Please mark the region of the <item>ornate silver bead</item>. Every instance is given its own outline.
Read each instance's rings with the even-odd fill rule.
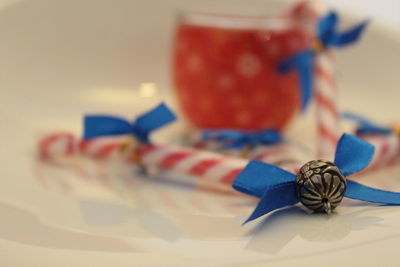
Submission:
[[[339,169],[332,162],[321,160],[313,160],[302,166],[297,175],[296,180],[296,189],[299,200],[306,207],[316,212],[325,212],[329,214],[340,204],[346,190],[346,179]]]

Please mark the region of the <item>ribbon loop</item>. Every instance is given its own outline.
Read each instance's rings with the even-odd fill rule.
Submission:
[[[258,161],[251,161],[237,177],[232,184],[233,188],[240,192],[248,194],[253,196],[260,197],[264,194],[265,190],[270,187],[279,184],[294,181],[295,179],[295,175],[280,168],[276,166],[265,163]]]
[[[339,22],[339,19],[336,13],[331,11],[325,16],[319,20],[318,25],[318,38],[325,47],[330,46],[336,47],[340,47],[348,45],[357,41],[360,37],[370,20],[366,20],[347,30],[341,33],[337,32],[337,26]]]
[[[146,113],[139,116],[132,124],[122,118],[103,115],[89,115],[84,117],[84,139],[90,139],[103,136],[126,135],[134,135],[140,142],[149,143],[149,136],[151,132],[175,120],[176,118],[172,112],[165,104],[161,103],[160,105]]]
[[[282,61],[278,66],[278,71],[282,73],[286,73],[294,68],[298,72],[302,99],[302,110],[305,110],[313,96],[313,87],[314,65],[316,54],[325,48],[334,47],[342,47],[348,45],[357,41],[360,37],[367,25],[369,21],[365,21],[342,33],[337,32],[337,26],[339,22],[339,16],[334,12],[330,12],[318,21],[317,30],[317,39],[315,43],[319,43],[322,48],[316,49],[309,49],[298,53]]]
[[[148,142],[148,135],[153,131],[174,121],[176,117],[172,111],[163,103],[162,103],[150,111],[141,115],[137,118],[133,124],[135,131],[139,136],[139,140],[143,141]]]
[[[375,150],[374,146],[363,140],[349,134],[343,134],[339,141],[337,145],[334,162],[339,168],[344,175],[347,176],[360,171],[368,166],[372,159]]]
[[[95,115],[89,115],[84,117],[84,132],[83,137],[85,140],[109,135],[120,135],[132,133],[133,129],[129,122],[121,118],[111,116]]]
[[[233,183],[233,188],[243,193],[261,198],[257,206],[245,223],[258,218],[274,210],[298,203],[299,199],[296,190],[296,176],[276,166],[256,161],[251,161],[237,177]],[[336,153],[335,164],[345,176],[350,175],[363,169],[368,165],[372,158],[374,151],[374,147],[368,143],[354,136],[345,133],[341,138],[338,144]],[[362,185],[351,180],[347,180],[347,188],[343,196],[355,199],[372,202],[396,205],[400,205],[400,193],[376,189]],[[315,190],[321,190],[320,186],[316,186]],[[309,178],[312,182],[312,170]],[[315,189],[309,188],[309,192]],[[307,196],[308,198],[312,198],[312,196]],[[301,168],[306,168],[306,165]]]
[[[324,46],[328,45],[330,40],[336,33],[335,34],[335,29],[338,23],[339,19],[336,13],[331,11],[330,11],[323,17],[318,21],[317,30],[317,36],[319,40],[323,45]]]

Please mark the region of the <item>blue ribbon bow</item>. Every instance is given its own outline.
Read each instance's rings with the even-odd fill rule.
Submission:
[[[151,132],[175,120],[176,118],[172,111],[163,103],[148,112],[137,117],[132,123],[122,118],[104,115],[89,115],[84,117],[84,139],[90,139],[103,136],[128,135],[134,135],[140,142],[149,143],[149,136]]]
[[[236,149],[240,149],[246,146],[253,146],[261,144],[270,145],[278,143],[282,141],[282,137],[281,133],[275,130],[250,131],[252,132],[233,130],[206,130],[202,132],[202,136],[204,140],[212,140],[221,141],[226,143],[223,148],[228,149],[232,148]]]
[[[364,117],[360,116],[360,115],[348,112],[343,112],[342,115],[343,118],[356,122],[358,125],[356,132],[357,135],[373,134],[384,135],[388,135],[393,133],[393,130],[388,127],[379,124],[371,121]]]
[[[245,222],[246,223],[279,208],[295,204],[299,202],[296,192],[296,175],[286,171],[276,166],[252,160],[238,176],[233,184],[233,188],[243,193],[261,198],[257,206],[251,215]],[[344,134],[339,141],[337,146],[334,163],[346,177],[366,168],[372,159],[374,152],[374,147],[370,144],[354,136],[348,134]],[[391,204],[400,205],[400,193],[381,190],[368,187],[351,180],[347,179],[347,186],[344,196],[349,198],[378,203]]]
[[[346,31],[339,33],[337,27],[340,19],[336,13],[332,11],[318,21],[317,30],[317,42],[319,46],[319,49],[324,49],[330,47],[343,47],[352,43],[358,40],[369,21],[367,20]],[[279,64],[278,69],[281,73],[286,73],[293,69],[298,70],[299,75],[302,99],[302,111],[306,108],[313,95],[314,60],[317,52],[315,49],[309,49],[298,53],[286,59]]]

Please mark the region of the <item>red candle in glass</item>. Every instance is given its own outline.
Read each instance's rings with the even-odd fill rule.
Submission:
[[[193,124],[200,128],[243,129],[241,130],[282,129],[298,111],[301,103],[298,78],[295,72],[283,75],[277,71],[277,65],[283,59],[308,47],[311,39],[307,31],[296,25],[287,18],[267,19],[269,18],[234,17],[200,14],[187,14],[182,16],[177,27],[174,52],[174,83],[178,99],[184,113]]]

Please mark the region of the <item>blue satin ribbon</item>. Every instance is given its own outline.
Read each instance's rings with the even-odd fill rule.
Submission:
[[[298,53],[293,56],[286,59],[281,62],[278,67],[278,71],[282,73],[286,73],[294,69],[298,72],[299,82],[300,80],[301,105],[301,109],[305,110],[313,96],[314,71],[314,62],[315,52],[311,50],[307,50]]]
[[[296,175],[280,168],[276,166],[257,161],[251,161],[238,176],[233,183],[233,188],[243,193],[261,198],[257,206],[245,223],[255,219],[277,209],[296,204],[299,200],[296,193]],[[374,153],[374,147],[370,144],[354,136],[345,133],[340,139],[337,146],[334,163],[346,177],[366,168],[371,161]],[[400,205],[400,193],[376,189],[363,185],[347,179],[347,188],[344,196],[349,198],[378,203]]]
[[[202,138],[205,140],[212,140],[221,141],[227,143],[222,147],[226,149],[234,148],[239,149],[244,147],[248,145],[253,146],[261,144],[271,145],[276,144],[282,141],[282,137],[281,133],[275,130],[267,130],[247,132],[248,131],[228,130],[206,130],[202,132]]]
[[[83,139],[90,139],[105,136],[128,135],[132,135],[140,141],[145,143],[149,143],[149,136],[151,132],[175,120],[176,118],[172,111],[163,103],[148,112],[138,116],[132,123],[122,118],[104,115],[89,115],[84,117],[84,132]]]
[[[369,21],[365,21],[344,32],[338,32],[339,16],[334,12],[330,12],[318,21],[317,30],[317,41],[321,49],[332,47],[343,47],[355,42],[359,39]],[[291,70],[298,70],[300,82],[302,101],[302,111],[306,108],[312,98],[313,94],[314,59],[317,52],[315,49],[307,49],[309,50],[302,51],[282,61],[278,67],[279,72],[286,73]]]
[[[369,120],[368,119],[357,114],[352,113],[348,112],[343,112],[342,115],[343,118],[356,122],[358,125],[356,132],[357,135],[373,134],[384,135],[388,135],[393,133],[392,129],[388,127],[381,125],[378,124]]]

